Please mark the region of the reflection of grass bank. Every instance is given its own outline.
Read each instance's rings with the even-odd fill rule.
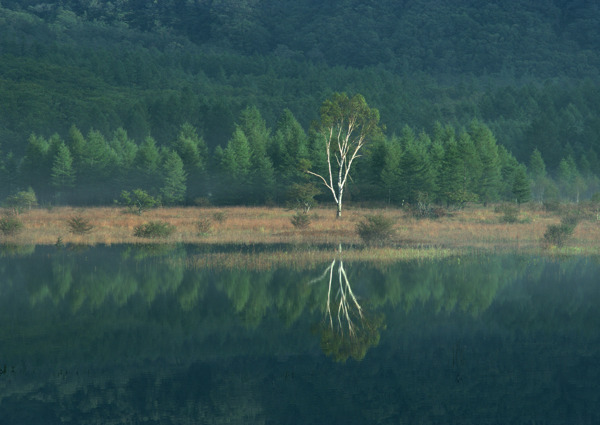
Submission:
[[[294,212],[279,208],[249,208],[241,207],[219,208],[160,208],[146,212],[141,216],[127,213],[124,208],[99,208],[77,209],[66,207],[33,210],[19,216],[25,226],[19,234],[1,236],[1,243],[24,245],[40,244],[49,245],[55,244],[59,238],[66,244],[86,244],[149,243],[246,244],[283,244],[306,247],[326,245],[362,246],[362,241],[356,231],[356,225],[368,215],[381,212],[384,217],[395,220],[395,231],[389,242],[389,246],[403,249],[415,249],[422,254],[428,251],[420,247],[432,247],[454,249],[510,249],[538,250],[548,225],[560,222],[560,216],[556,213],[532,209],[521,210],[518,222],[508,224],[502,220],[502,214],[492,207],[486,208],[477,207],[464,209],[435,220],[427,219],[415,220],[402,210],[394,209],[373,210],[357,208],[348,208],[341,219],[336,219],[333,209],[317,208],[312,213],[310,227],[302,230],[296,229],[291,222]],[[578,225],[569,244],[587,253],[599,252],[600,225],[596,219],[582,219]],[[133,236],[135,227],[150,221],[163,221],[176,227],[174,233],[167,238],[148,240]],[[80,216],[94,226],[93,231],[83,236],[69,232],[68,218],[75,215]],[[378,251],[380,256],[405,254],[395,249],[391,255],[387,253],[390,247],[379,250],[355,251],[362,256]],[[210,232],[198,232],[199,220],[211,220]],[[217,221],[216,216],[224,218]]]
[[[225,270],[238,268],[248,270],[268,270],[280,267],[301,270],[321,265],[340,255],[338,251],[332,247],[328,250],[323,248],[311,249],[303,249],[281,250],[270,252],[245,252],[209,253],[197,255],[191,255],[185,260],[187,267],[195,269],[212,269]],[[462,251],[442,248],[372,248],[365,249],[355,248],[345,248],[341,255],[344,260],[349,262],[356,261],[375,263],[389,263],[400,261],[435,259],[443,259],[460,253]]]

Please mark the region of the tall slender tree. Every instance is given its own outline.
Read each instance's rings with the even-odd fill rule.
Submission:
[[[363,96],[358,94],[350,98],[344,93],[336,93],[324,102],[321,108],[321,119],[319,125],[320,137],[327,155],[328,175],[324,176],[309,170],[307,172],[321,179],[326,187],[331,191],[337,207],[336,216],[341,217],[342,212],[343,196],[350,174],[351,167],[356,159],[361,156],[361,149],[377,135],[383,131],[379,124],[379,111],[368,106]]]
[[[526,168],[524,165],[519,165],[516,170],[514,174],[513,182],[512,187],[512,192],[518,204],[522,204],[528,202],[531,198],[531,186],[530,181],[527,175]]]
[[[481,166],[481,179],[477,193],[480,200],[485,204],[498,200],[501,180],[501,167],[496,140],[490,129],[482,123],[478,121],[473,121],[470,126],[469,130],[469,134],[473,140],[479,155]]]
[[[270,132],[266,125],[265,121],[256,107],[248,107],[242,111],[240,118],[240,123],[239,127],[246,137],[250,148],[251,172],[249,176],[250,180],[250,195],[253,200],[262,203],[274,197],[275,178],[273,165],[267,152],[270,138]]]
[[[162,184],[161,191],[163,202],[168,205],[173,205],[184,201],[186,193],[186,183],[187,177],[184,168],[183,162],[179,156],[175,151],[170,151],[165,154],[164,161],[162,165]]]
[[[72,157],[68,148],[64,142],[61,142],[58,147],[56,154],[54,156],[51,173],[52,185],[57,189],[56,199],[60,201],[64,196],[65,191],[73,188],[75,181],[75,173],[73,167],[73,162]]]

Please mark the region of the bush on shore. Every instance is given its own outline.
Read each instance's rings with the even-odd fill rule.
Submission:
[[[152,221],[139,225],[134,228],[134,236],[144,238],[166,238],[170,236],[175,230],[175,226],[163,221]]]

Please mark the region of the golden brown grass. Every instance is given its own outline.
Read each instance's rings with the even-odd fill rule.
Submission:
[[[334,209],[318,208],[311,211],[312,223],[306,230],[295,229],[290,220],[294,212],[279,208],[253,207],[204,208],[197,207],[183,208],[160,208],[149,211],[140,216],[128,213],[125,208],[115,207],[80,208],[61,207],[49,210],[36,209],[18,216],[24,222],[24,230],[16,236],[0,236],[0,242],[22,245],[39,244],[46,245],[55,244],[59,238],[65,243],[94,245],[98,244],[178,242],[183,243],[218,244],[255,244],[328,245],[361,246],[362,242],[356,232],[356,225],[365,215],[379,213],[396,221],[396,232],[389,244],[394,247],[418,249],[429,247],[460,249],[539,249],[544,232],[549,224],[557,223],[561,220],[556,214],[528,209],[521,211],[519,223],[507,224],[501,222],[501,214],[495,213],[493,208],[473,207],[454,212],[449,216],[434,220],[427,219],[417,220],[406,215],[404,211],[397,209],[370,210],[363,208],[348,208],[341,219],[336,219]],[[580,221],[570,244],[586,252],[600,252],[600,222],[594,219]],[[152,220],[166,221],[176,227],[175,233],[166,240],[147,240],[133,236],[134,227]],[[68,219],[77,215],[87,220],[95,227],[90,234],[76,235],[69,232]],[[211,231],[207,234],[200,234],[196,223],[203,218],[211,219]],[[226,217],[222,222],[213,219],[216,212],[224,212]]]

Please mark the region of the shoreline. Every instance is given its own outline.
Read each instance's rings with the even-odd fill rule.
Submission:
[[[485,251],[553,252],[562,253],[600,254],[600,223],[597,219],[585,218],[579,222],[571,239],[561,248],[543,246],[543,237],[548,225],[560,223],[560,215],[529,207],[521,208],[516,223],[502,223],[502,214],[495,211],[494,207],[475,206],[453,211],[447,216],[436,219],[415,219],[403,210],[394,208],[378,209],[351,207],[346,209],[341,219],[335,219],[335,209],[320,207],[310,211],[311,223],[306,229],[297,229],[290,223],[295,211],[274,207],[185,207],[159,208],[147,211],[140,215],[133,214],[121,207],[92,207],[88,208],[56,207],[50,209],[36,208],[16,216],[23,224],[23,229],[15,235],[0,235],[0,245],[54,245],[58,244],[90,246],[124,244],[144,245],[153,244],[193,244],[205,246],[230,245],[281,245],[291,248],[284,251],[333,252],[339,244],[347,248],[344,257],[385,258],[427,255],[437,251],[449,256],[448,252]],[[356,226],[366,215],[381,214],[395,222],[393,236],[380,246],[366,246],[356,232]],[[173,234],[165,238],[143,238],[134,236],[135,227],[151,221],[162,221],[174,226]],[[92,226],[90,233],[78,235],[71,232],[68,220],[80,216]],[[208,223],[208,229],[199,226],[199,222]]]

